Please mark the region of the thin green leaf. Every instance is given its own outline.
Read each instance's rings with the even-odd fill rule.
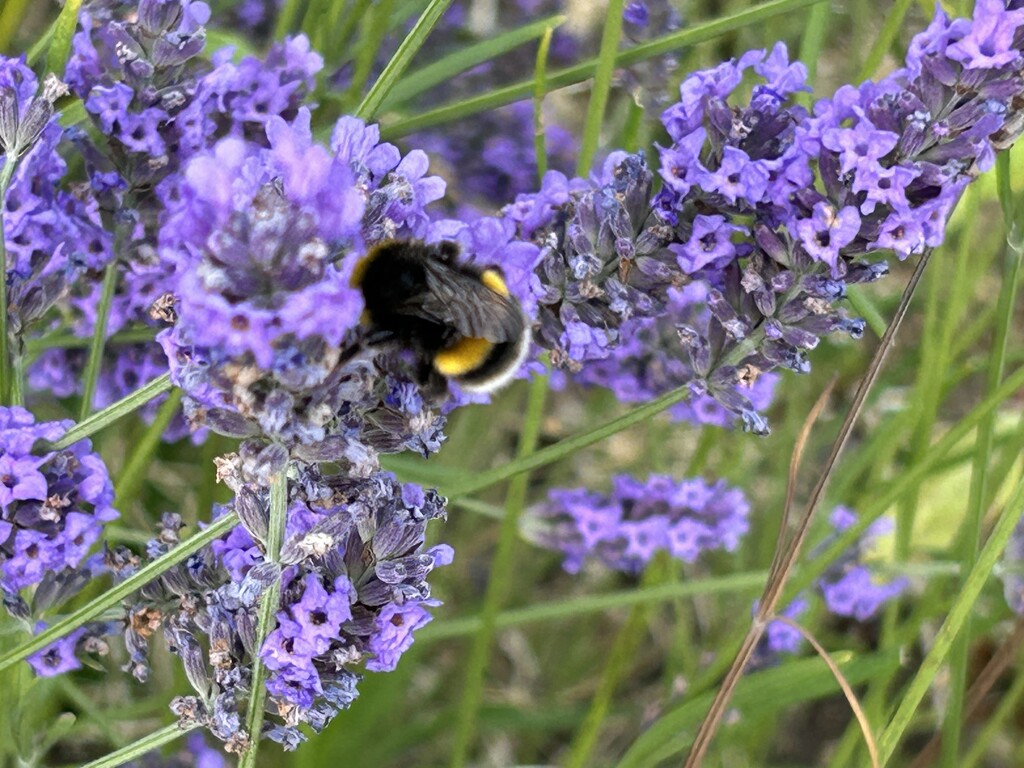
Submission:
[[[1017,485],[959,592],[944,622],[913,679],[904,692],[895,715],[879,737],[878,746],[883,764],[888,762],[905,734],[920,703],[940,672],[954,641],[965,625],[985,584],[1007,544],[1024,510],[1024,479]]]
[[[432,0],[428,6],[369,91],[355,112],[356,116],[364,120],[372,119],[411,61],[453,0]]]
[[[481,472],[450,488],[445,486],[444,490],[449,497],[466,496],[521,473],[543,467],[626,429],[651,417],[688,398],[690,394],[688,386],[682,386],[650,402],[632,409],[622,416],[614,419],[596,428],[545,447],[529,455],[519,457],[499,467]]]
[[[133,502],[145,479],[145,475],[156,449],[159,445],[170,422],[178,411],[184,392],[176,389],[171,392],[167,399],[160,407],[153,421],[147,429],[141,440],[134,444],[127,461],[115,484],[115,506],[124,510]]]
[[[46,62],[46,69],[62,78],[70,55],[72,40],[78,24],[78,18],[82,0],[65,0],[64,6],[53,26],[53,32],[47,53]]]
[[[66,128],[86,122],[89,118],[88,114],[81,99],[73,98],[62,108],[58,121],[61,126]]]
[[[691,46],[814,4],[824,0],[773,0],[722,18],[695,25],[619,52],[615,59],[615,66],[626,66],[671,52],[678,54],[682,47]],[[535,87],[531,79],[437,108],[382,127],[382,136],[390,140],[429,127],[449,122],[529,97]],[[596,57],[550,74],[545,79],[545,88],[547,92],[585,81],[592,76],[598,61]]]
[[[864,507],[856,523],[841,533],[808,563],[801,567],[790,582],[780,604],[787,604],[801,591],[811,586],[828,567],[832,564],[860,538],[870,526],[911,489],[917,486],[929,475],[936,465],[976,427],[985,416],[1003,404],[1005,400],[1024,386],[1024,366],[1016,370],[992,393],[967,414],[953,427],[930,447],[917,463],[901,472],[898,477],[872,495],[871,502]]]
[[[48,336],[26,340],[26,349],[29,353],[36,354],[53,348],[76,349],[88,348],[92,343],[91,337],[78,336],[68,333],[55,333]],[[128,344],[135,344],[155,341],[156,331],[152,328],[143,327],[121,331],[109,337],[106,341],[106,346],[114,346]]]
[[[787,662],[777,667],[747,675],[738,684],[732,704],[738,712],[777,712],[783,708],[833,695],[839,691],[839,684],[823,661],[816,657]],[[681,705],[663,715],[641,735],[617,764],[617,768],[648,768],[678,755],[690,746],[697,726],[711,703],[712,694],[708,693],[688,699]],[[899,652],[895,649],[859,657],[852,654],[836,654],[836,660],[848,683],[855,685],[896,668],[899,663]]]
[[[547,167],[546,140],[544,124],[543,106],[545,93],[544,88],[550,46],[555,26],[551,26],[545,29],[538,47],[535,66],[535,84],[533,108],[534,146],[538,178],[538,183],[542,183]]]
[[[2,216],[0,216],[0,277],[5,278],[0,280],[0,404],[11,403],[11,393],[15,388],[12,383],[12,364],[8,330],[9,300],[6,276],[8,272],[8,262],[6,248],[6,239]],[[0,170],[0,206],[6,206],[6,195],[17,164],[16,159],[8,158]]]
[[[96,617],[217,538],[231,530],[238,522],[237,516],[232,512],[226,514],[164,555],[151,562],[123,581],[113,586],[88,603],[54,622],[40,633],[11,651],[0,656],[0,671],[5,669],[35,653]]]
[[[196,727],[192,726],[183,728],[177,724],[173,724],[159,730],[97,760],[85,764],[81,768],[115,768],[142,756],[155,749],[176,740]]]
[[[384,107],[390,107],[411,98],[420,96],[439,84],[445,83],[457,75],[544,35],[546,30],[560,26],[567,18],[563,15],[555,15],[509,31],[490,39],[467,46],[432,63],[416,69],[394,85],[384,102]]]
[[[161,394],[171,390],[170,374],[163,374],[120,400],[81,421],[66,432],[53,446],[57,449],[65,448],[77,441],[92,435],[126,415],[130,414]]]
[[[600,135],[604,122],[604,115],[609,96],[622,29],[623,19],[624,0],[609,0],[602,36],[601,44],[594,73],[594,80],[588,105],[577,163],[576,172],[577,176],[585,176],[590,170],[600,142]]]
[[[883,336],[887,327],[887,322],[870,297],[859,285],[848,285],[846,299],[855,312],[865,320],[873,333],[879,338]]]
[[[83,391],[79,421],[83,420],[90,414],[101,368],[109,315],[118,276],[118,266],[116,256],[119,250],[115,247],[115,258],[105,268],[99,303],[96,312],[96,319],[85,370],[83,374]]]
[[[886,16],[882,29],[876,38],[858,76],[858,81],[864,81],[874,76],[884,57],[891,48],[898,34],[903,27],[906,15],[909,10],[912,0],[896,0]]]
[[[0,6],[0,52],[11,53],[9,46],[15,35],[20,28],[22,20],[32,0],[5,0]]]
[[[474,637],[466,667],[465,682],[456,720],[451,764],[453,768],[462,768],[469,759],[476,735],[479,712],[483,701],[483,689],[487,666],[496,629],[497,616],[511,590],[516,566],[514,555],[519,538],[519,520],[525,505],[529,476],[524,473],[515,478],[509,487],[506,497],[505,513],[502,519],[498,546],[492,562],[480,618],[480,626]],[[535,449],[539,438],[548,388],[548,376],[539,376],[530,381],[526,410],[516,458],[527,458]]]
[[[603,725],[611,709],[615,690],[635,663],[638,650],[647,630],[647,622],[650,605],[638,604],[633,607],[626,622],[617,634],[601,671],[599,681],[586,716],[577,731],[570,746],[569,754],[563,764],[568,768],[585,768],[593,763],[592,754],[600,736]],[[645,571],[642,583],[650,585],[664,580],[669,572],[665,562],[660,561]]]
[[[992,344],[986,380],[986,390],[989,394],[997,388],[1005,372],[1009,334],[1013,324],[1016,296],[1020,281],[1022,247],[1020,230],[1013,218],[1011,197],[1002,196],[1004,222],[1007,229],[1004,266],[996,314],[998,319]],[[965,574],[974,563],[980,550],[983,521],[988,495],[989,475],[994,445],[996,416],[994,412],[987,415],[978,426],[964,529],[960,541],[960,556]],[[968,614],[963,631],[954,644],[950,659],[950,680],[946,714],[943,724],[942,764],[948,768],[959,766],[960,739],[970,651],[971,618]],[[1008,153],[1003,152],[997,158],[997,187],[1009,187],[1010,166]]]
[[[570,621],[587,614],[605,612],[622,608],[669,601],[685,597],[702,596],[734,592],[757,594],[763,586],[767,570],[646,587],[642,587],[596,595],[576,595],[570,598],[535,604],[500,613],[495,622],[496,627],[505,628],[535,623],[546,623],[557,620]],[[445,640],[475,633],[482,624],[479,615],[432,623],[417,633],[417,643]]]
[[[298,19],[301,8],[303,4],[303,0],[285,0],[284,5],[280,10],[277,19],[274,30],[274,38],[280,40],[292,32]]]

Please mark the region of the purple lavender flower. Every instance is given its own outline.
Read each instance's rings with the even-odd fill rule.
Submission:
[[[676,480],[666,475],[652,475],[644,482],[625,475],[619,475],[612,479],[613,491],[607,495],[582,489],[552,489],[546,501],[533,509],[526,525],[526,536],[541,546],[563,552],[567,556],[562,566],[570,573],[578,572],[587,559],[596,558],[611,568],[633,573],[640,572],[658,550],[662,550],[686,562],[694,562],[702,552],[719,549],[733,551],[748,528],[749,505],[741,491],[728,486],[722,481],[710,484],[701,479]]]
[[[163,260],[172,265],[177,284],[165,300],[175,325],[159,337],[170,362],[172,380],[185,391],[184,411],[192,426],[269,443],[264,470],[268,474],[280,470],[289,454],[306,461],[339,461],[360,478],[376,472],[377,453],[414,450],[424,455],[439,449],[444,422],[413,384],[414,366],[395,349],[363,346],[362,295],[349,285],[352,271],[371,243],[394,237],[452,236],[472,247],[473,258],[490,260],[518,250],[469,229],[441,235],[425,210],[444,193],[443,181],[428,175],[426,154],[415,150],[403,158],[394,146],[380,143],[378,130],[353,118],[341,118],[334,129],[330,151],[311,140],[309,111],[302,109],[292,125],[277,117],[267,123],[267,147],[232,137],[191,159],[179,180],[160,189],[167,206],[159,249]],[[515,231],[510,227],[504,239],[507,245]]]
[[[102,230],[95,205],[84,196],[60,188],[68,167],[59,151],[63,133],[54,116],[53,101],[63,92],[59,83],[49,80],[38,95],[35,75],[22,61],[0,57],[0,165],[15,164],[14,174],[0,210],[5,238],[10,330],[16,338],[23,339],[31,325],[41,320],[84,271],[102,267],[109,258],[109,236]]]
[[[26,659],[38,676],[43,677],[51,677],[79,669],[83,666],[75,653],[80,640],[86,632],[85,628],[79,628]]]
[[[535,279],[540,311],[539,344],[551,350],[554,365],[577,372],[594,360],[611,362],[639,319],[658,316],[670,302],[667,288],[701,285],[708,314],[705,325],[680,323],[680,338],[691,360],[690,388],[694,396],[711,396],[756,432],[766,433],[769,425],[737,389],[753,386],[766,373],[780,368],[808,372],[807,354],[824,334],[842,331],[859,338],[865,325],[837,306],[848,284],[876,280],[888,272],[884,261],[871,260],[880,250],[889,249],[900,259],[942,243],[947,218],[966,185],[1024,130],[1024,84],[1017,69],[1024,12],[991,0],[977,4],[973,21],[951,21],[943,14],[911,45],[907,66],[879,82],[840,88],[833,98],[819,101],[811,113],[789,101],[794,93],[805,90],[806,69],[789,61],[784,46],[753,52],[682,81],[679,101],[664,111],[661,119],[673,143],[659,148],[662,189],[656,193],[640,162],[613,153],[602,174],[590,182],[561,180],[533,195],[522,195],[503,214],[520,225],[520,236],[545,248]],[[728,100],[751,71],[758,76],[748,105],[732,106]]]
[[[875,538],[891,531],[891,521],[883,518],[875,522],[865,533],[855,546],[829,567],[817,584],[829,611],[835,615],[853,618],[862,622],[870,620],[886,602],[901,595],[910,584],[904,577],[883,582],[863,560],[864,554]],[[830,522],[837,535],[853,525],[858,517],[853,510],[844,506],[836,506],[830,517]]]
[[[61,450],[48,449],[45,444],[59,439],[71,425],[70,421],[37,423],[32,414],[20,407],[0,408],[0,587],[10,600],[19,601],[18,593],[21,589],[39,585],[32,611],[41,610],[54,601],[68,596],[69,589],[89,572],[88,551],[100,536],[103,525],[118,516],[113,507],[113,487],[102,459],[93,452],[87,439]],[[55,652],[61,657],[66,655],[62,646]]]
[[[623,341],[612,350],[606,359],[587,363],[575,378],[585,386],[600,386],[611,390],[621,402],[646,402],[699,379],[685,342],[693,335],[705,335],[713,317],[708,307],[709,291],[705,284],[696,282],[679,289],[669,289],[667,306],[657,318],[632,318],[624,323],[621,330]],[[777,374],[764,374],[749,383],[741,381],[734,386],[732,409],[728,409],[707,393],[695,387],[690,398],[670,408],[669,413],[676,420],[730,427],[738,423],[737,412],[743,420],[755,424],[760,418],[759,414],[771,401],[778,378]]]
[[[451,563],[452,549],[442,544],[426,549],[424,539],[428,521],[445,516],[445,500],[434,492],[399,482],[385,472],[361,480],[342,474],[324,475],[313,465],[296,464],[290,485],[287,524],[280,564],[266,562],[263,553],[269,515],[269,493],[258,485],[243,456],[228,456],[220,461],[219,475],[237,494],[231,506],[244,523],[211,548],[201,551],[142,590],[128,608],[125,631],[133,675],[145,679],[149,639],[161,625],[173,650],[180,656],[198,695],[179,697],[171,706],[184,723],[206,726],[232,753],[244,750],[251,737],[243,730],[239,709],[246,700],[250,666],[257,653],[270,672],[266,683],[273,713],[264,734],[291,749],[304,738],[297,727],[304,722],[319,733],[339,711],[348,707],[357,695],[358,669],[389,672],[413,642],[413,632],[431,619],[427,609],[440,604],[432,598],[426,579],[433,568]],[[281,579],[281,596],[275,626],[259,647],[255,633],[260,596],[276,577]],[[177,542],[181,517],[165,514],[159,535],[148,548],[147,557],[157,557]],[[122,553],[112,551],[110,560],[131,561]],[[209,653],[202,653],[199,638],[208,637]]]
[[[769,623],[756,649],[750,665],[750,670],[759,669],[777,664],[782,656],[795,654],[799,652],[804,642],[804,637],[798,630],[786,623],[776,620]],[[809,606],[806,598],[798,595],[780,614],[792,620],[798,620],[807,610]],[[760,601],[755,601],[752,607],[752,613],[756,613]]]

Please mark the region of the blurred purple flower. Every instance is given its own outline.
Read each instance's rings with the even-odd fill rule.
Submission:
[[[733,551],[748,528],[749,506],[742,492],[720,481],[710,484],[701,479],[676,480],[666,475],[652,475],[644,482],[625,475],[612,477],[613,491],[607,495],[582,489],[551,489],[547,501],[532,509],[525,525],[527,537],[541,546],[563,552],[566,556],[563,566],[570,573],[578,572],[587,559],[598,559],[608,567],[632,573],[640,572],[660,549],[685,562],[694,562],[703,552],[718,549]]]

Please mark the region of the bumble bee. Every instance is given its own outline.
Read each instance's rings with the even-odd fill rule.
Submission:
[[[471,393],[491,392],[509,383],[526,357],[531,339],[529,323],[516,299],[510,293],[503,276],[497,269],[482,269],[458,262],[459,246],[451,240],[430,244],[415,240],[389,240],[375,245],[353,270],[351,284],[362,291],[365,303],[363,322],[370,327],[369,343],[396,341],[419,354],[430,375],[449,378]]]

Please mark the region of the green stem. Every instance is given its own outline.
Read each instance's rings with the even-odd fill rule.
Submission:
[[[536,56],[535,71],[535,86],[533,103],[534,109],[534,147],[538,179],[538,183],[542,183],[547,167],[543,107],[545,94],[544,89],[544,81],[546,74],[550,46],[555,26],[547,26],[541,38]]]
[[[231,530],[238,522],[237,516],[232,512],[223,516],[167,553],[148,564],[120,583],[112,587],[90,602],[55,622],[30,640],[0,657],[0,671],[4,670],[38,651],[95,618],[188,557],[217,538]]]
[[[524,472],[528,472],[552,463],[573,453],[609,437],[649,418],[688,398],[690,394],[689,387],[684,385],[650,402],[632,409],[625,414],[587,432],[567,438],[529,454],[520,456],[505,464],[490,470],[477,473],[475,477],[443,490],[450,498],[470,495],[490,486]]]
[[[1003,197],[1003,214],[1008,231],[1004,266],[996,316],[1001,320],[996,326],[989,359],[986,384],[986,394],[995,391],[1004,376],[1009,333],[1014,319],[1014,307],[1020,276],[1023,242],[1011,210],[1012,200]],[[986,416],[978,426],[971,475],[967,512],[960,544],[960,558],[963,564],[963,573],[967,573],[976,560],[981,546],[981,539],[994,438],[996,415],[994,411]],[[968,614],[962,633],[956,639],[950,658],[950,686],[942,739],[942,765],[949,768],[959,765],[961,725],[967,681],[971,618]],[[1001,179],[1009,180],[1009,153],[1001,153],[997,162],[997,173]]]
[[[474,742],[488,660],[497,625],[497,617],[511,585],[516,564],[513,556],[518,539],[520,517],[525,504],[529,475],[524,473],[513,479],[508,488],[505,513],[501,523],[499,543],[492,565],[480,618],[480,627],[474,637],[470,652],[462,698],[458,710],[451,764],[453,768],[462,768],[466,763]],[[524,423],[516,458],[526,458],[534,451],[539,437],[548,387],[547,376],[534,378],[530,383]]]
[[[603,612],[633,606],[655,604],[698,595],[703,597],[734,592],[749,593],[752,599],[763,585],[767,570],[636,588],[595,595],[579,595],[569,599],[544,602],[499,613],[494,625],[500,629],[534,623],[543,623],[559,620],[572,620],[586,614]],[[437,623],[432,623],[417,633],[417,644],[432,642],[470,635],[478,632],[482,625],[482,616],[470,616]]]
[[[862,81],[866,80],[874,75],[886,53],[890,50],[897,36],[903,27],[905,17],[913,0],[896,0],[886,17],[881,31],[878,35],[866,59],[858,76],[857,80]]]
[[[432,30],[453,0],[432,0],[423,12],[414,27],[403,41],[363,100],[355,111],[355,116],[365,120],[372,119],[398,79],[408,66],[413,57],[424,43]]]
[[[8,309],[7,276],[8,268],[3,221],[3,215],[0,213],[0,403],[9,403],[11,393],[14,389],[9,346],[8,325]],[[16,165],[16,158],[6,156],[0,172],[0,210],[6,210],[6,196]]]
[[[81,768],[115,768],[144,755],[149,752],[177,739],[197,726],[193,725],[182,727],[177,724],[173,724],[165,727],[142,738],[97,760],[85,764]]]
[[[90,414],[101,367],[110,310],[118,276],[117,260],[120,250],[115,242],[114,258],[105,268],[99,303],[96,314],[96,320],[85,370],[83,376],[83,393],[79,421],[83,420]],[[119,236],[115,241],[121,241]]]
[[[579,152],[576,172],[577,176],[585,176],[590,170],[598,147],[611,85],[622,28],[624,0],[609,0],[599,53]]]
[[[955,639],[969,617],[986,582],[1012,535],[1024,507],[1024,480],[1018,483],[955,600],[931,647],[901,699],[898,709],[878,740],[879,753],[883,764],[888,762],[909,726],[916,711],[928,689],[938,676]]]
[[[160,407],[153,422],[147,429],[141,440],[134,444],[129,457],[115,484],[116,495],[115,506],[124,511],[133,502],[140,489],[145,478],[145,472],[169,424],[177,412],[183,395],[182,390],[174,390]]]
[[[92,435],[126,415],[130,414],[157,396],[171,390],[170,374],[163,374],[111,405],[81,421],[70,429],[58,440],[53,444],[55,449],[65,448],[78,441]]]
[[[239,762],[239,768],[251,768],[255,766],[261,738],[266,697],[265,668],[259,653],[264,641],[273,629],[280,600],[280,573],[268,587],[261,598],[258,622],[251,680],[251,686],[246,718],[250,741],[248,748]],[[287,516],[287,468],[273,479],[270,489],[269,525],[266,546],[266,558],[268,562],[278,563],[285,532]]]
[[[639,604],[634,606],[625,624],[616,636],[586,717],[578,730],[571,746],[569,755],[564,764],[568,768],[583,768],[593,764],[591,757],[600,735],[602,726],[609,712],[616,689],[636,659],[636,653],[645,634],[650,605]],[[666,562],[660,562],[657,567],[648,568],[643,577],[643,586],[650,586],[664,581],[664,576],[668,571]]]

